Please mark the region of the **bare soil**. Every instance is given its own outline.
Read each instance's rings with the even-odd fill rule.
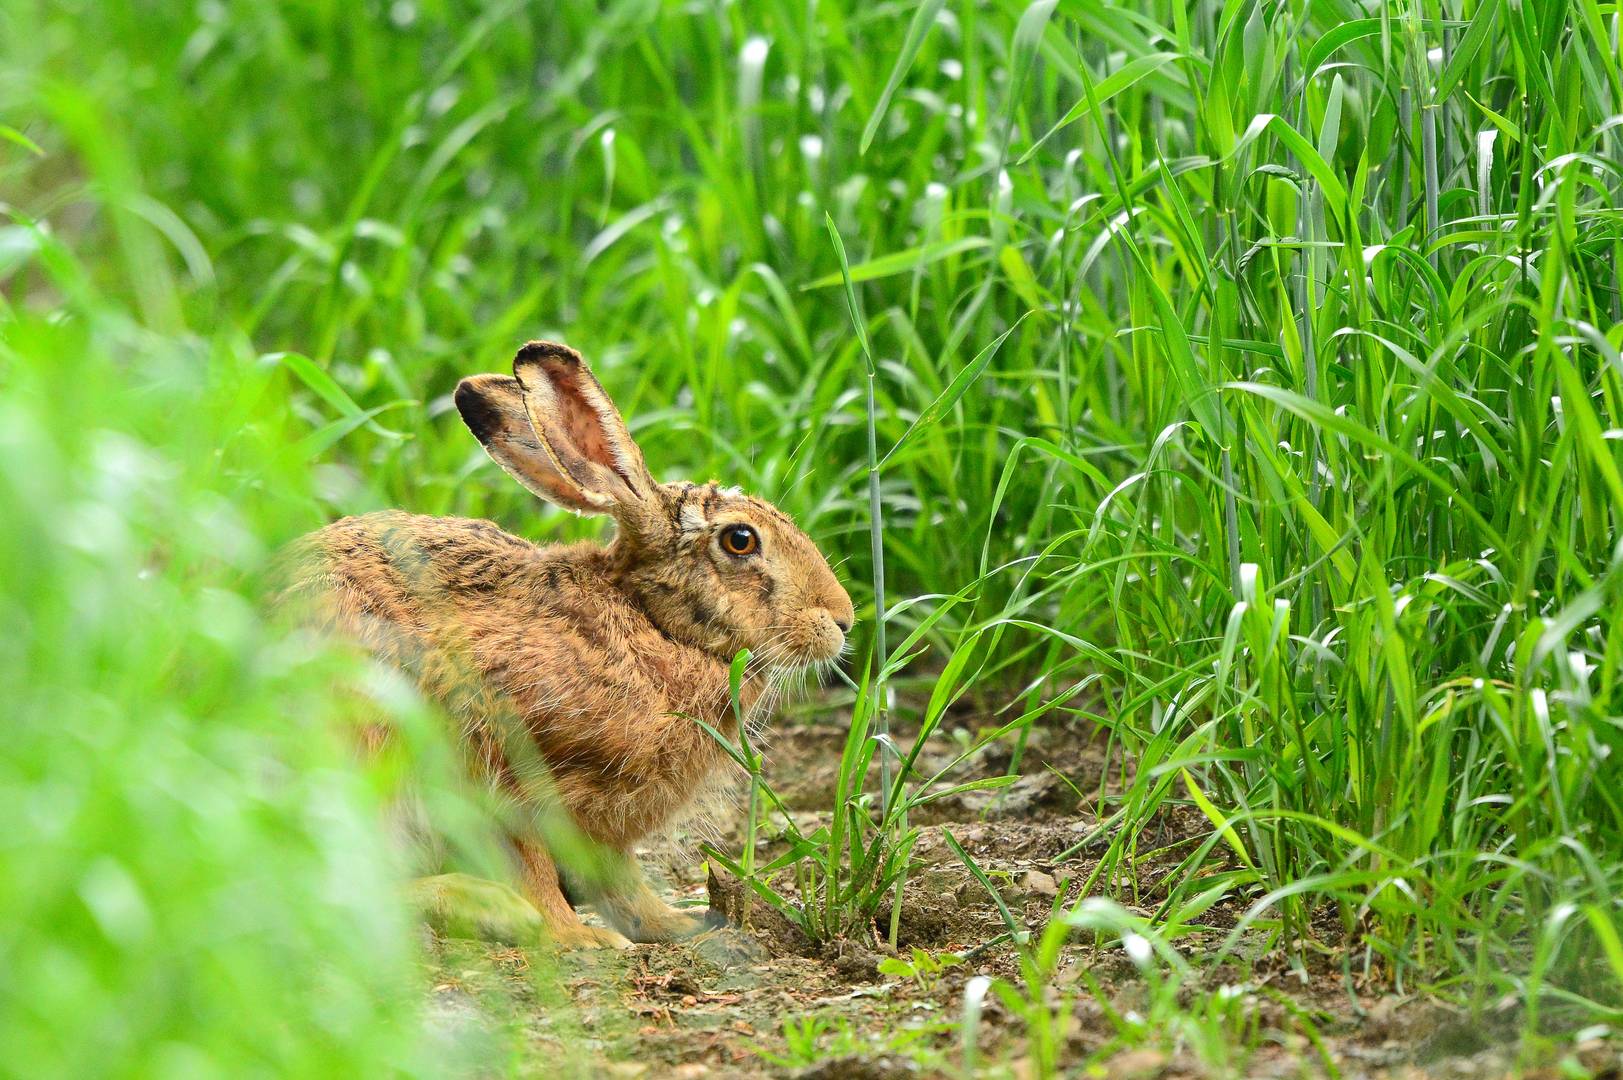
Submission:
[[[1019,764],[1020,781],[1000,791],[971,792],[929,804],[900,910],[896,951],[906,959],[919,949],[944,965],[912,975],[880,973],[888,949],[879,930],[820,947],[757,899],[749,904],[735,881],[709,873],[690,844],[644,852],[644,865],[667,886],[669,901],[723,910],[735,925],[683,943],[637,946],[623,953],[504,949],[466,941],[431,941],[431,1019],[461,1054],[486,1046],[490,1073],[536,1076],[758,1077],[963,1076],[960,1031],[967,981],[979,974],[1017,981],[1017,958],[1007,943],[986,947],[1006,929],[994,902],[946,845],[949,830],[990,877],[1015,916],[1038,936],[1059,902],[1076,901],[1108,839],[1079,847],[1099,823],[1099,794],[1119,787],[1121,761],[1106,763],[1103,738],[1080,727],[1035,730]],[[1066,945],[1050,999],[1068,998],[1062,1055],[1077,1075],[1135,1078],[1339,1076],[1349,1078],[1623,1077],[1623,1047],[1607,1032],[1542,1055],[1516,1043],[1520,1002],[1498,1001],[1476,1018],[1432,996],[1395,994],[1349,977],[1334,954],[1291,964],[1263,955],[1242,972],[1231,964],[1199,969],[1203,988],[1230,986],[1249,1049],[1225,1051],[1171,1041],[1172,1050],[1120,1049],[1112,1016],[1085,987],[1096,984],[1118,1014],[1138,1008],[1149,989],[1117,944],[1078,940]],[[808,830],[827,817],[845,728],[837,717],[780,726],[768,751],[766,774]],[[1091,889],[1147,916],[1160,898],[1155,885],[1211,827],[1193,807],[1173,807],[1138,842],[1141,894],[1100,879]],[[995,993],[986,997],[977,1029],[976,1074],[1032,1076],[1024,1023]],[[1202,918],[1209,931],[1180,939],[1178,948],[1192,960],[1215,948],[1240,912],[1219,905]],[[999,744],[967,763],[958,781],[1010,772],[1010,747]],[[724,851],[742,843],[741,822],[721,822]],[[517,1033],[526,1052],[511,1060],[502,1029]],[[774,850],[767,834],[758,847],[763,862]]]

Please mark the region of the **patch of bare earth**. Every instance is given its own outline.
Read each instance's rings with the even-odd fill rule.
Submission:
[[[646,852],[643,861],[674,903],[711,904],[735,925],[683,943],[638,946],[622,954],[521,952],[458,942],[435,942],[434,1017],[459,1042],[506,1025],[520,1031],[529,1050],[515,1071],[535,1076],[872,1077],[961,1075],[960,1022],[968,980],[979,974],[1016,980],[1017,962],[1008,944],[987,945],[1006,931],[996,905],[945,843],[948,829],[989,876],[1017,919],[1039,935],[1058,904],[1076,901],[1109,840],[1090,837],[1100,820],[1097,799],[1122,764],[1105,762],[1103,740],[1080,728],[1035,730],[1019,764],[1022,779],[1004,790],[967,793],[931,803],[913,821],[922,828],[900,909],[897,951],[964,958],[911,976],[880,973],[889,950],[881,926],[836,943],[817,945],[734,881],[711,874],[690,850]],[[1394,1078],[1567,1076],[1555,1067],[1522,1069],[1513,1042],[1519,1005],[1508,1001],[1479,1021],[1432,999],[1395,997],[1346,981],[1339,959],[1324,956],[1304,967],[1260,960],[1242,975],[1227,965],[1200,970],[1206,990],[1244,978],[1244,1008],[1254,1050],[1225,1061],[1200,1058],[1195,1049],[1108,1051],[1117,1028],[1086,984],[1098,985],[1118,1013],[1138,1007],[1148,990],[1118,946],[1067,943],[1049,999],[1069,1002],[1062,1033],[1064,1060],[1077,1065],[1104,1051],[1101,1076],[1168,1080],[1205,1076]],[[769,748],[766,774],[808,831],[827,818],[845,729],[834,721],[781,727]],[[977,1073],[1030,1076],[1023,1022],[994,994],[986,996],[979,1026]],[[1211,828],[1194,808],[1172,807],[1139,840],[1141,884],[1158,882]],[[1623,1057],[1615,1040],[1600,1036],[1578,1049],[1588,1075],[1623,1077]],[[1202,918],[1213,930],[1177,942],[1191,959],[1215,950],[1239,911],[1218,906]],[[994,746],[967,762],[955,782],[1012,771],[1009,746]],[[1162,895],[1132,892],[1100,878],[1091,889],[1148,916]],[[722,823],[722,848],[735,850],[742,841],[740,822]],[[769,833],[758,841],[761,862],[775,853]]]

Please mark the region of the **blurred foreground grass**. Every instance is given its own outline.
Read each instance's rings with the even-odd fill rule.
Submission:
[[[394,870],[379,839],[375,791],[342,744],[337,690],[355,673],[270,628],[244,585],[267,550],[261,535],[287,516],[221,480],[219,447],[231,432],[213,418],[203,345],[154,339],[78,310],[65,320],[13,316],[6,326],[7,350],[43,360],[7,366],[0,408],[0,607],[9,630],[0,657],[6,736],[0,759],[0,801],[8,823],[0,848],[0,1037],[7,1075],[317,1075],[422,1065],[428,1049],[415,1033],[413,944],[403,912],[390,899]],[[296,492],[302,482],[268,456],[251,458],[263,477]]]

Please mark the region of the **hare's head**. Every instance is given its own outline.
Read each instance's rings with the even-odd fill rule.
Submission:
[[[715,484],[659,483],[652,478],[622,419],[580,355],[563,345],[533,341],[517,353],[513,376],[481,375],[462,380],[454,397],[462,417],[492,458],[533,493],[576,512],[609,514],[617,521],[618,534],[611,549],[614,577],[663,632],[726,660],[744,647],[770,666],[798,666],[834,660],[842,651],[853,620],[852,602],[813,543],[787,516],[767,502]]]

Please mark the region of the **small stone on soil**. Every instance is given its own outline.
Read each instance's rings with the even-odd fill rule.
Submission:
[[[1027,895],[1045,898],[1052,898],[1058,895],[1058,884],[1052,876],[1042,871],[1033,869],[1026,872],[1021,881],[1021,887]]]
[[[917,1070],[913,1062],[900,1055],[888,1054],[875,1057],[866,1057],[858,1055],[846,1055],[827,1059],[793,1074],[797,1080],[892,1080],[892,1078],[916,1075]]]
[[[688,946],[695,955],[722,972],[732,971],[765,959],[768,953],[752,936],[731,927],[709,931],[689,941]]]
[[[847,983],[863,983],[875,981],[878,976],[878,956],[858,941],[844,940],[830,945],[825,952],[825,959],[829,959],[836,973]]]

